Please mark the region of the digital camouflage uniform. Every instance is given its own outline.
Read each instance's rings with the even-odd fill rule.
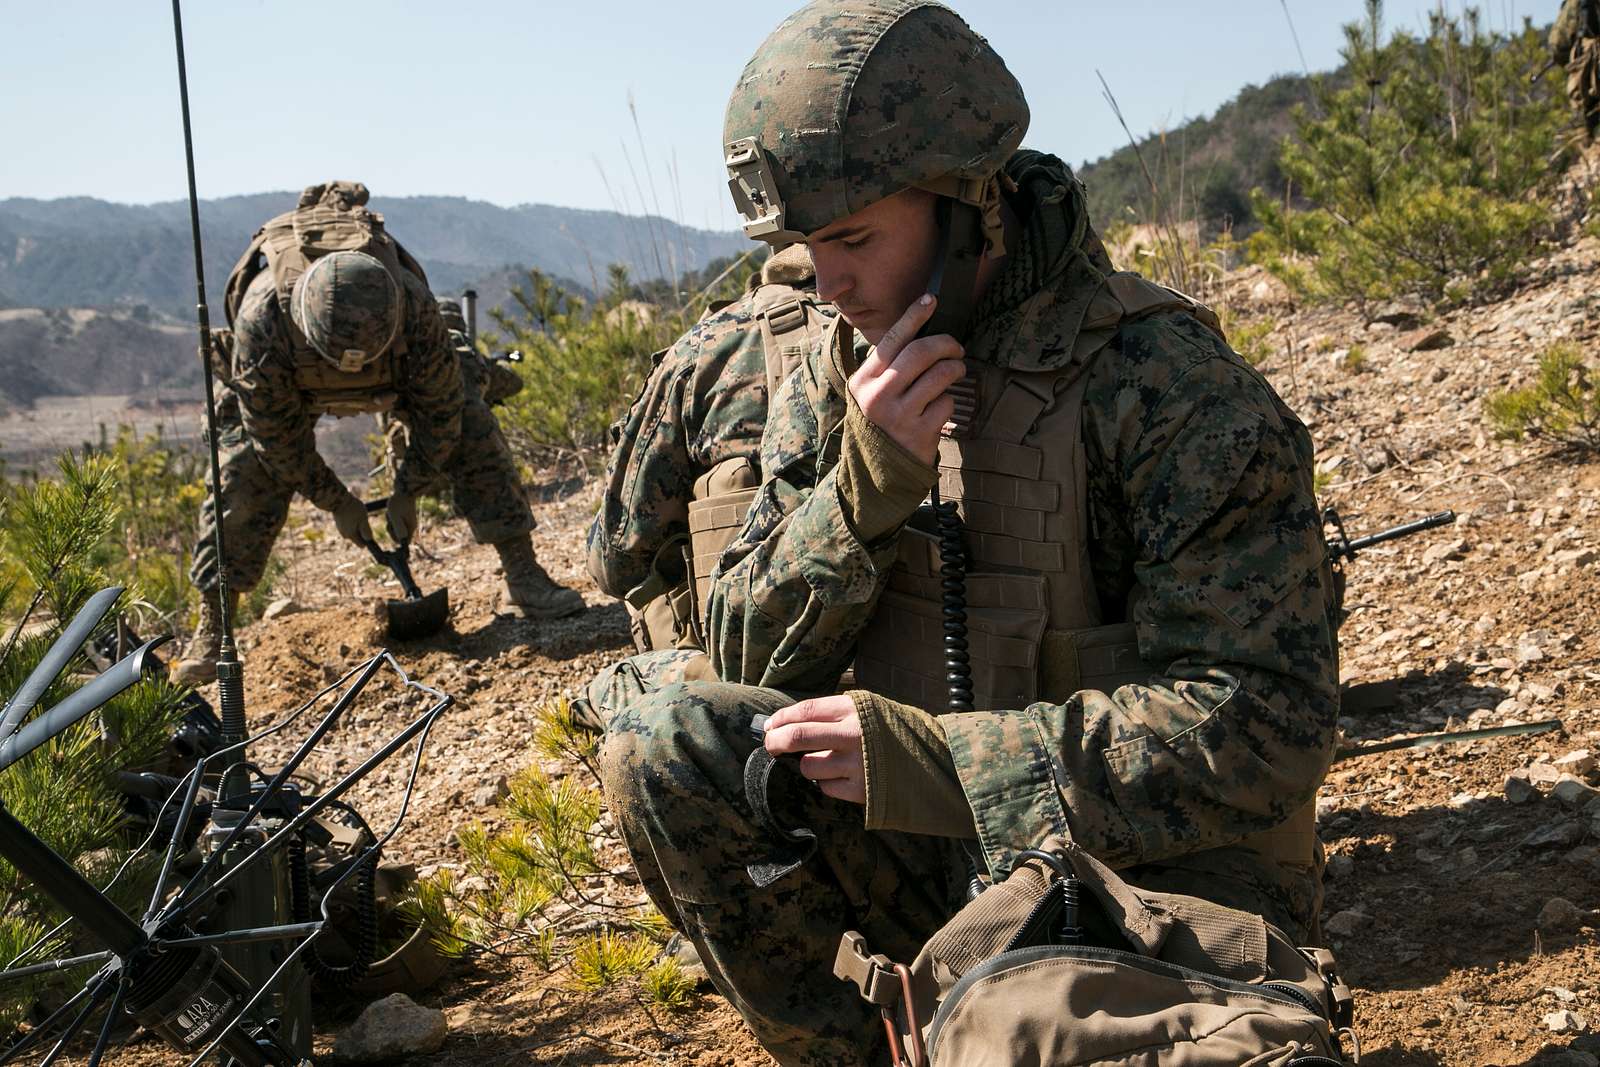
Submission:
[[[465,394],[470,405],[476,395],[490,409],[521,390],[524,383],[514,370],[501,361],[488,361],[468,338],[467,327],[459,303],[452,299],[439,299],[438,305],[447,333],[449,344],[458,359]],[[406,447],[407,431],[405,423],[385,411],[376,416],[380,432],[386,440],[389,470],[397,470]]]
[[[703,479],[716,468],[736,469],[739,484],[758,485],[760,443],[767,417],[769,360],[760,317],[789,298],[800,298],[815,322],[832,318],[832,309],[815,301],[811,264],[802,247],[776,254],[748,283],[746,292],[732,303],[709,310],[693,327],[657,357],[641,393],[613,430],[614,443],[600,509],[588,531],[588,570],[603,591],[629,603],[640,654],[604,670],[575,707],[581,719],[598,730],[618,705],[636,693],[678,680],[712,677],[693,633],[683,633],[672,647],[654,647],[640,631],[639,609],[652,600],[681,589],[688,581],[683,553],[689,539],[689,505]],[[803,345],[804,329],[782,335]]]
[[[1550,33],[1549,42],[1553,63],[1567,70],[1567,94],[1572,110],[1583,120],[1588,140],[1592,142],[1600,122],[1600,0],[1564,0]]]
[[[758,826],[742,791],[751,717],[829,689],[872,625],[901,546],[900,529],[862,543],[828,443],[847,406],[837,391],[819,399],[798,372],[775,399],[761,453],[766,478],[746,529],[723,557],[710,597],[707,646],[724,683],[679,683],[639,695],[612,720],[601,754],[601,776],[643,883],[666,916],[693,939],[714,980],[780,1063],[869,1063],[882,1056],[876,1013],[830,971],[842,931],[860,930],[872,950],[906,963],[963,901],[966,842],[975,845],[991,875],[1003,875],[1014,853],[1066,833],[1140,887],[1194,894],[1263,915],[1299,939],[1312,934],[1320,901],[1320,858],[1311,839],[1303,862],[1283,864],[1240,842],[1272,832],[1309,805],[1332,757],[1337,709],[1337,655],[1329,608],[1330,578],[1312,484],[1312,440],[1264,380],[1192,312],[1166,309],[1123,321],[1103,340],[1084,331],[1111,266],[1086,218],[1081,186],[1058,159],[1022,151],[1005,164],[1020,238],[979,303],[965,344],[968,363],[1001,380],[1081,367],[1084,477],[1092,584],[1107,624],[1131,623],[1145,677],[1113,689],[1044,693],[1028,705],[946,714],[935,720],[944,772],[913,783],[922,793],[895,807],[874,796],[913,784],[875,779],[882,720],[897,713],[894,703],[858,694],[867,772],[867,808],[827,799],[796,775],[775,772],[772,809],[782,823],[816,831],[817,855],[764,890],[753,885],[745,865],[781,859],[787,849]],[[820,91],[805,78],[860,78],[898,109],[896,137],[941,129],[937,108],[959,106],[933,71],[904,83],[874,81],[853,54],[894,55],[883,29],[916,11],[933,43],[920,54],[979,56],[969,31],[942,8],[909,0],[818,0],[784,22],[747,68],[730,106],[728,142],[744,134],[734,115],[742,100],[846,99],[835,85]],[[870,188],[872,167],[805,184],[805,168],[835,147],[822,138],[787,148],[786,228],[806,233],[895,191]],[[912,486],[885,486],[908,518],[937,472],[905,453]],[[925,826],[916,807],[960,812],[945,826]],[[1075,442],[1024,439],[1033,452],[1072,452]],[[757,116],[782,127],[805,119],[768,105]],[[1064,649],[1044,642],[1041,679]],[[762,144],[784,143],[769,127]]]
[[[252,281],[235,317],[229,373],[218,397],[218,425],[231,590],[249,590],[259,581],[294,494],[298,492],[324,511],[336,508],[348,490],[316,451],[312,407],[295,379],[291,343],[270,271]],[[503,436],[479,389],[463,381],[460,362],[449,340],[432,294],[420,280],[404,274],[404,315],[400,329],[405,345],[396,376],[399,398],[393,416],[406,427],[409,444],[394,476],[397,487],[416,496],[449,484],[456,504],[479,542],[498,543],[526,533],[534,527],[531,512]],[[212,504],[209,497],[203,506],[191,579],[202,592],[217,588]]]

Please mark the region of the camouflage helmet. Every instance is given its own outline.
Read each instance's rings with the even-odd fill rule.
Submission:
[[[439,311],[447,329],[465,334],[468,330],[460,303],[454,299],[439,298],[437,302]]]
[[[779,24],[747,64],[726,107],[724,139],[731,189],[748,237],[786,245],[906,188],[922,188],[979,208],[991,250],[998,250],[1000,233],[998,171],[1020,144],[1030,116],[1021,86],[989,44],[949,8],[924,0],[814,0]]]
[[[290,318],[318,354],[339,369],[354,372],[379,357],[391,346],[400,327],[402,295],[396,279],[378,259],[362,251],[342,250],[328,253],[315,260],[294,283],[290,303]]]

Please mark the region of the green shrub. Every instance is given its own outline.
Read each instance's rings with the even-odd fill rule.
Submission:
[[[612,984],[620,979],[643,973],[659,951],[657,944],[641,936],[622,934],[608,929],[581,940],[574,953],[571,965],[575,984],[584,989],[598,989]]]
[[[486,334],[480,343],[487,349],[512,348],[521,350],[523,360],[512,365],[526,386],[496,409],[500,424],[518,458],[529,461],[552,451],[588,462],[609,446],[607,432],[637,394],[652,365],[652,354],[670,345],[698,319],[713,298],[737,295],[745,278],[735,269],[752,261],[741,258],[703,284],[704,271],[685,276],[675,288],[656,283],[640,288],[631,283],[624,267],[611,267],[607,292],[593,304],[569,292],[540,271],[529,271],[527,285],[512,288],[513,308],[489,311],[501,334]]]
[[[1279,160],[1290,193],[1255,191],[1252,206],[1263,227],[1249,239],[1249,255],[1284,280],[1299,295],[1312,300],[1374,302],[1409,294],[1447,303],[1468,299],[1520,272],[1550,230],[1553,214],[1544,197],[1552,183],[1551,150],[1567,120],[1559,70],[1533,78],[1544,66],[1545,44],[1529,20],[1511,36],[1485,30],[1475,9],[1457,16],[1430,12],[1428,34],[1420,38],[1402,30],[1384,39],[1381,0],[1368,0],[1366,22],[1347,26],[1343,55],[1350,77],[1335,88],[1319,81],[1316,110],[1297,109],[1295,136],[1285,142]],[[1301,197],[1312,206],[1297,211],[1293,197]]]
[[[686,975],[676,959],[667,958],[655,963],[644,972],[641,984],[649,1002],[670,1011],[677,1011],[689,1007],[694,1000],[695,980]]]
[[[1527,437],[1541,438],[1587,452],[1600,452],[1600,384],[1593,369],[1586,365],[1577,346],[1570,343],[1561,343],[1551,347],[1540,357],[1536,381],[1528,387],[1491,394],[1485,401],[1486,414],[1496,436],[1517,440]]]
[[[126,530],[125,493],[114,458],[99,455],[80,460],[67,453],[59,462],[59,477],[24,487],[9,486],[2,523],[6,581],[0,584],[0,615],[8,619],[8,633],[0,644],[0,694],[10,696],[35,667],[65,624],[97,590],[112,583],[103,562],[119,559],[113,531]],[[147,677],[0,774],[0,803],[49,846],[95,881],[105,883],[127,855],[122,804],[112,780],[113,771],[150,764],[168,742],[182,712],[181,691],[161,679]],[[7,863],[0,862],[0,950],[9,961],[64,918],[52,902]],[[0,1026],[11,1026],[24,1014],[39,988],[47,984],[73,985],[86,975],[63,973],[39,982],[0,988]],[[144,903],[159,857],[147,856],[121,879],[112,898],[126,907]],[[80,654],[42,694],[35,713],[49,709],[80,687],[91,666]],[[71,925],[60,936],[41,944],[31,961],[79,949]]]

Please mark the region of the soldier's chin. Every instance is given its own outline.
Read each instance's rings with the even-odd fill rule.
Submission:
[[[873,346],[877,345],[892,323],[883,322],[881,317],[871,312],[842,312],[843,317],[857,333]]]

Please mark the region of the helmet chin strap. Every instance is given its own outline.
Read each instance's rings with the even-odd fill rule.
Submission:
[[[936,203],[939,240],[927,291],[937,297],[938,302],[931,317],[921,332],[922,336],[946,334],[965,341],[976,302],[976,287],[979,268],[986,245],[983,214],[979,208],[948,196],[941,196]]]

